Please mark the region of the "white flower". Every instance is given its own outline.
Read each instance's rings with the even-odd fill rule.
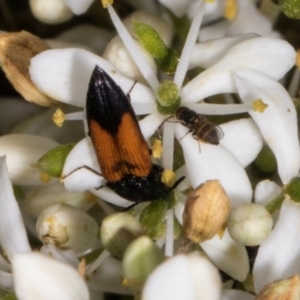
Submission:
[[[40,240],[45,244],[53,244],[64,249],[72,249],[78,253],[86,251],[93,247],[97,239],[98,229],[99,231],[98,225],[92,217],[83,211],[70,205],[64,204],[53,204],[45,209],[38,217],[36,225],[37,233]]]
[[[19,208],[18,204],[14,196],[5,160],[5,156],[0,157],[0,180],[1,184],[0,197],[0,209],[1,213],[0,224],[0,241],[1,247],[5,252],[9,260],[12,264],[12,270],[9,263],[0,255],[0,287],[11,292],[13,290],[17,293],[18,299],[45,299],[53,299],[51,295],[58,299],[88,299],[88,291],[83,279],[79,275],[74,267],[68,266],[74,264],[74,260],[73,253],[65,253],[53,246],[53,249],[43,250],[49,252],[55,258],[50,258],[41,254],[32,252],[28,240],[22,217]],[[78,264],[78,258],[75,264],[76,268]],[[59,257],[60,262],[56,260]]]
[[[221,281],[217,270],[207,259],[196,254],[192,254],[188,255],[181,255],[175,256],[162,264],[155,269],[148,278],[145,284],[142,294],[142,300],[151,300],[172,299],[176,300],[182,299],[197,300],[195,299],[211,300],[220,299],[221,289]]]
[[[295,274],[299,274],[300,255],[299,234],[300,230],[299,226],[300,212],[299,204],[286,199],[283,203],[280,212],[279,218],[274,228],[267,239],[260,246],[254,265],[253,271],[255,292],[258,294],[265,285],[279,279],[285,279]]]
[[[95,65],[98,65],[109,73],[124,91],[129,91],[133,83],[116,72],[113,67],[102,59],[91,54],[83,50],[68,49],[64,50],[51,50],[43,53],[32,60],[31,71],[32,78],[39,87],[44,91],[53,95],[54,91],[51,86],[55,86],[56,99],[82,106],[91,72]],[[75,147],[69,156],[65,165],[64,174],[68,174],[74,169],[83,165],[87,165],[97,171],[99,171],[89,140],[82,142],[86,150],[84,152],[82,147]],[[137,114],[142,114],[155,112],[156,108],[154,92],[137,82],[130,95],[133,106]],[[75,173],[83,172],[79,179],[75,185],[75,179],[70,185],[65,181],[66,186],[73,190],[77,190],[95,187],[102,184],[101,179],[97,179],[95,175],[82,169]],[[146,127],[147,131],[146,138],[155,132],[156,128],[160,125],[163,118],[154,113],[140,122],[144,124],[141,126],[142,132]],[[238,178],[241,185],[245,187],[239,189],[245,191],[247,201],[250,201],[252,192],[250,187],[250,183],[245,174],[243,168],[236,163],[236,172],[244,175],[238,176],[231,180],[229,178],[226,182],[233,182]],[[195,38],[195,32],[197,33],[201,18],[201,12],[204,6],[199,7],[199,13],[192,26],[191,36],[187,44],[187,48],[191,51]],[[172,146],[168,143],[163,143],[166,144],[163,159],[163,164],[166,169],[172,167]],[[179,67],[174,79],[180,87],[188,65],[188,59],[182,57],[183,61],[187,62],[183,67]],[[252,144],[253,146],[252,150],[244,146],[245,151],[251,152],[254,159],[261,146],[261,138],[256,138],[257,142]],[[208,109],[208,113],[222,113],[222,107],[226,110],[226,105],[219,106],[213,105],[203,105],[204,109]],[[144,70],[143,75],[152,82],[151,86],[157,86],[156,79],[151,74],[148,69]],[[189,101],[184,94],[185,90],[188,97],[190,94],[189,84],[182,89],[181,97],[185,104]],[[233,106],[226,113],[230,113],[233,111],[245,111],[249,110],[249,106]],[[169,132],[163,136],[170,141],[172,137],[170,130],[170,124],[165,124],[165,132]],[[57,65],[56,69],[53,73],[47,72],[48,76],[46,78],[43,70],[48,69],[47,64],[52,66]],[[259,137],[258,131],[253,127],[249,127],[249,135]],[[208,96],[214,94],[215,85],[219,83],[217,80],[218,75],[212,78],[214,81],[214,88],[209,90]],[[237,192],[230,192],[230,187],[222,180],[220,181],[230,196]],[[211,175],[215,178],[221,177],[220,172],[216,172]],[[225,69],[223,72],[229,77],[232,71]],[[75,71],[71,77],[70,74],[70,69],[75,70],[80,70],[80,73]],[[76,158],[80,153],[83,160],[79,162]],[[67,79],[59,80],[64,72]],[[195,161],[198,159],[199,153],[193,153],[198,157],[192,156]],[[92,154],[92,159],[82,153],[88,153]],[[192,101],[198,101],[202,99],[196,96]],[[184,143],[189,138],[187,137],[180,142]],[[202,170],[201,174],[205,174],[208,170]],[[233,50],[232,56],[237,56]],[[241,60],[242,67],[244,65],[243,60]],[[198,150],[197,142],[194,143]],[[65,179],[70,182],[71,178]],[[221,161],[223,156],[219,155]],[[43,71],[43,76],[39,75]],[[202,106],[198,106],[200,111]],[[210,159],[212,164],[214,159]],[[214,165],[210,170],[214,170]],[[235,172],[230,172],[227,176]],[[63,83],[61,88],[58,86]],[[183,126],[174,126],[180,128]],[[198,182],[192,185],[198,185]],[[120,200],[117,200],[121,206]],[[138,104],[143,101],[142,105]],[[199,171],[196,176],[200,175]],[[60,76],[55,72],[59,72]],[[87,182],[88,186],[83,182]],[[74,157],[71,161],[71,156]]]
[[[15,255],[12,260],[12,268],[14,276],[14,289],[19,300],[30,300],[34,299],[47,300],[54,299],[77,300],[89,300],[89,291],[83,279],[72,267],[43,254],[36,252],[30,252],[32,253],[19,254]]]
[[[166,122],[164,126],[163,142],[164,148],[162,162],[165,169],[172,169],[173,161],[173,138],[174,134],[182,146],[186,164],[184,168],[177,171],[182,174],[182,170],[186,170],[190,183],[194,188],[209,179],[219,179],[231,201],[232,207],[240,203],[252,201],[252,188],[244,168],[256,157],[262,146],[261,130],[264,137],[270,142],[264,128],[273,128],[266,132],[275,138],[272,147],[280,167],[279,171],[283,182],[287,182],[294,176],[300,160],[295,109],[291,104],[291,100],[276,81],[281,78],[293,66],[295,59],[295,51],[287,42],[249,35],[228,39],[207,42],[194,48],[205,5],[200,1],[174,77],[174,82],[179,89],[182,103],[202,114],[229,114],[250,111],[258,127],[250,120],[234,121],[223,125],[225,136],[218,146],[198,142],[190,135],[185,136],[187,129],[180,125]],[[42,91],[61,101],[83,107],[89,79],[96,64],[104,69],[122,89],[125,93],[133,86],[133,81],[123,76],[111,65],[101,58],[82,50],[67,49],[45,51],[32,59],[30,71],[32,79]],[[154,133],[164,118],[156,112],[155,93],[159,83],[155,75],[136,46],[130,35],[122,24],[111,6],[107,7],[121,38],[144,77],[148,82],[151,89],[137,82],[130,94],[131,102],[136,114],[151,114],[140,121],[142,131],[146,139]],[[89,189],[93,193],[109,202],[122,206],[127,206],[131,203],[121,198],[106,188],[94,190],[105,183],[104,179],[82,167],[65,178],[64,183],[67,189],[77,191]],[[67,158],[64,168],[63,175],[69,174],[74,170],[85,165],[101,174],[90,139],[86,138],[76,145]],[[238,93],[246,104],[224,104],[224,105],[196,103],[209,96],[221,93]],[[183,80],[190,63],[191,56],[193,66],[205,66],[206,70],[182,87]],[[237,275],[233,268],[221,267],[237,278],[245,278],[248,271],[247,262],[247,255],[242,254],[245,248],[238,250],[243,262]],[[252,106],[258,98],[268,105],[263,113],[254,112]],[[169,244],[173,239],[172,231],[167,230],[166,254],[171,255]],[[220,251],[215,252],[222,262],[227,244],[222,239]],[[280,92],[283,103],[274,100],[273,87]],[[278,111],[278,118],[284,120],[279,124],[274,118],[268,117],[271,111]],[[196,53],[200,49],[207,54],[207,60],[197,59]],[[268,83],[266,90],[257,83],[261,77]],[[291,152],[297,164],[284,163],[286,158],[291,161]],[[168,214],[169,230],[174,219]],[[287,122],[287,112],[288,107],[291,120]],[[289,139],[289,149],[283,150]],[[277,131],[282,132],[277,136]],[[246,74],[256,74],[251,76]]]

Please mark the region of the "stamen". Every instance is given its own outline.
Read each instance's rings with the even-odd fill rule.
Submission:
[[[268,104],[266,104],[260,99],[258,99],[254,101],[253,100],[252,107],[255,112],[263,113],[268,106]]]
[[[201,114],[208,115],[224,115],[242,113],[248,112],[252,110],[253,110],[252,105],[251,103],[241,104],[215,104],[203,103],[200,103],[196,104],[188,104],[188,107],[193,110]]]
[[[80,111],[82,112],[78,112],[70,113],[65,115],[65,120],[71,121],[72,120],[83,120],[84,118],[84,111]]]
[[[189,64],[191,55],[195,45],[199,30],[202,20],[206,3],[205,1],[201,1],[197,10],[195,16],[193,20],[182,52],[175,74],[174,78],[174,82],[177,86],[179,90],[181,89]]]
[[[62,127],[65,120],[65,115],[61,109],[57,109],[52,116],[52,119],[55,124],[59,127]]]
[[[174,216],[173,209],[171,209],[166,212],[166,237],[165,252],[165,256],[170,257],[174,256],[173,255],[174,241],[174,230],[173,226],[174,222]]]
[[[167,122],[164,124],[163,141],[163,145],[164,149],[163,154],[163,167],[164,167],[166,171],[167,169],[172,170],[173,168],[173,162],[174,142],[174,124]]]

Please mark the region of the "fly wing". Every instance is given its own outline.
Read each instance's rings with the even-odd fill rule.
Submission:
[[[129,101],[125,94],[109,75],[100,68],[96,66],[94,70],[89,84],[86,107],[89,130],[101,171],[105,179],[109,181],[119,181],[125,174],[130,174],[141,177],[146,176],[150,173],[152,166],[151,158],[147,144],[143,137],[134,113]]]
[[[219,140],[223,139],[224,137],[224,133],[221,127],[217,125],[216,126],[216,130]]]

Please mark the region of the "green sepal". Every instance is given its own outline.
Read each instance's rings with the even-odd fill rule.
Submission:
[[[271,215],[272,214],[280,209],[285,198],[283,194],[281,192],[277,197],[267,204],[265,207],[268,211]]]
[[[297,203],[299,203],[300,201],[300,178],[298,177],[294,177],[286,187],[284,192],[289,196],[291,200]]]
[[[255,163],[256,165],[262,172],[267,173],[271,173],[275,171],[277,167],[277,164],[275,156],[272,151],[268,146],[264,146],[260,152],[255,160]]]
[[[53,177],[60,177],[63,169],[66,158],[75,145],[74,143],[70,144],[61,145],[49,151],[44,155],[37,161],[37,166],[39,170]]]
[[[7,293],[7,294],[1,297],[0,296],[0,300],[18,300],[15,294],[13,293]]]
[[[168,202],[162,199],[152,201],[142,212],[139,220],[141,225],[143,229],[147,231],[156,227],[162,223],[164,223],[163,222],[165,218],[166,212],[168,209]]]
[[[146,236],[142,236],[132,242],[127,249],[124,254],[123,261],[123,272],[127,282],[128,286],[138,294],[141,290],[144,283],[152,271],[163,261],[164,257],[162,252],[150,238]]]
[[[300,0],[279,0],[278,3],[280,8],[284,14],[288,17],[292,19],[300,19]]]

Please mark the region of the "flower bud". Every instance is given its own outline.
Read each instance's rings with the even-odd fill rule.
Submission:
[[[158,33],[153,27],[148,24],[132,19],[132,27],[136,37],[140,44],[154,59],[158,67],[165,72],[170,74],[175,72],[179,59],[178,55],[176,51],[167,47]]]
[[[44,23],[49,24],[57,24],[65,22],[72,18],[73,14],[71,10],[65,5],[64,1],[60,0],[50,0],[52,1],[44,0],[30,0],[30,7],[33,14],[38,20]]]
[[[225,191],[222,187],[218,180],[209,180],[194,190],[187,199],[185,209],[183,215],[183,227],[185,236],[195,243],[203,242],[212,238],[223,226],[229,214],[230,203]]]
[[[144,283],[148,276],[154,269],[158,265],[163,261],[163,254],[161,251],[150,238],[146,236],[142,236],[131,243],[124,254],[123,261],[123,269],[126,280],[127,285],[131,288],[136,291],[140,291]]]
[[[272,228],[273,224],[273,220],[271,216],[265,207],[259,204],[251,203],[242,203],[234,208],[228,218],[227,222],[228,230],[231,236],[235,241],[247,246],[255,246],[259,245],[266,239],[270,232]]]
[[[36,226],[38,236],[43,243],[48,244],[55,244],[57,247],[66,249],[70,248],[77,252],[82,252],[92,247],[96,242],[98,230],[98,226],[95,220],[85,212],[72,206],[64,204],[54,204],[43,211],[38,218]]]
[[[110,252],[114,257],[122,258],[125,251],[131,242],[144,233],[139,222],[135,217],[125,212],[120,213],[116,213],[108,216],[103,220],[101,227],[101,241],[106,250]]]
[[[151,233],[152,233],[161,226],[165,220],[165,216],[168,208],[168,202],[161,199],[156,201],[152,201],[142,212],[139,220],[142,227],[147,233],[147,235],[149,235],[149,233],[152,238],[154,238]]]
[[[132,25],[132,20],[137,20],[141,22],[145,22],[146,19],[148,25],[152,27],[159,35],[168,48],[169,47],[170,47],[172,42],[173,36],[173,29],[170,22],[166,22],[166,20],[164,20],[159,16],[151,14],[145,11],[135,11],[123,20],[124,25],[128,31],[131,35],[134,35],[134,29]]]
[[[0,64],[7,77],[17,91],[28,101],[44,106],[51,106],[57,103],[54,99],[39,91],[31,79],[29,73],[30,60],[38,54],[46,50],[50,49],[49,45],[38,37],[26,31],[20,31],[22,32],[6,33],[0,35]]]
[[[273,282],[265,286],[258,295],[256,299],[257,300],[278,300],[276,299],[285,300],[298,300],[300,297],[300,282],[299,275],[295,275],[291,277],[290,278]]]

